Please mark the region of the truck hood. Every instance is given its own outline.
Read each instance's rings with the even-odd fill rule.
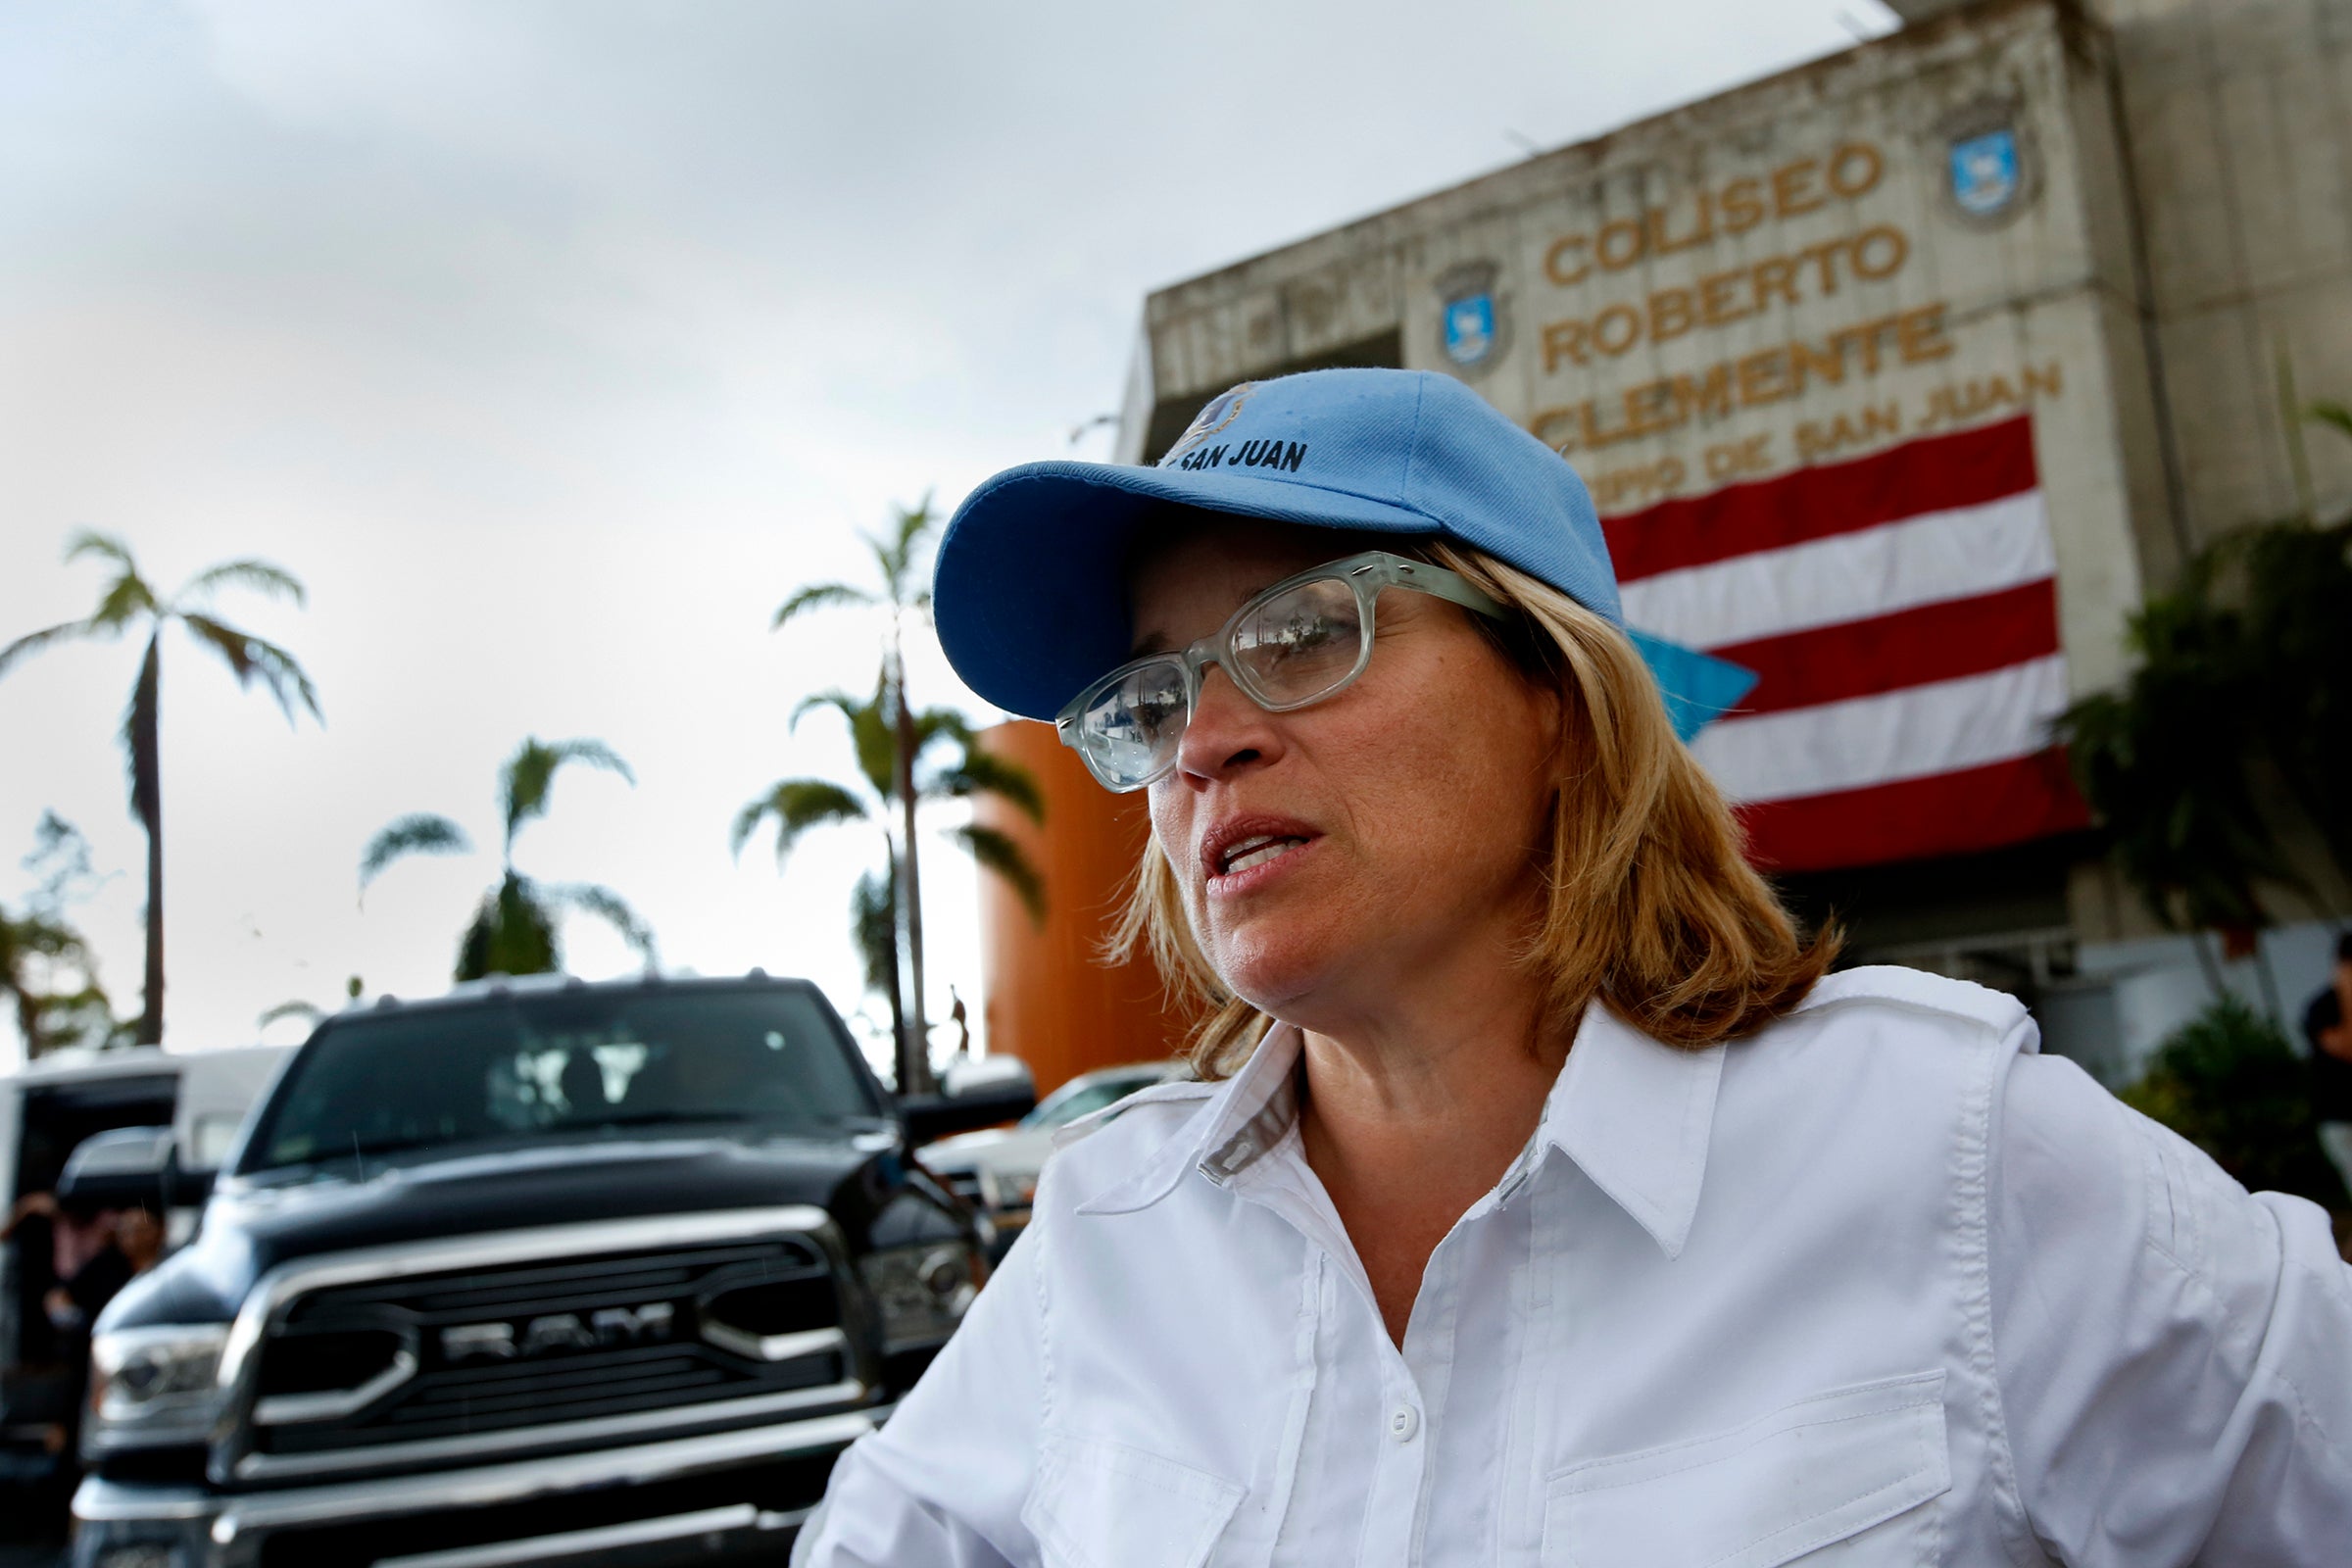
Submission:
[[[197,1240],[131,1284],[109,1306],[100,1327],[111,1330],[148,1324],[224,1322],[232,1319],[256,1280],[275,1266],[306,1256],[426,1240],[608,1219],[793,1204],[828,1209],[853,1254],[921,1236],[969,1234],[956,1201],[906,1161],[896,1134],[878,1129],[843,1138],[641,1137],[372,1159],[356,1172],[351,1162],[226,1181],[207,1206]]]

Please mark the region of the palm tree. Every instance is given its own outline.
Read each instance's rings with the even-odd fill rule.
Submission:
[[[159,738],[161,636],[167,624],[179,623],[227,665],[242,687],[261,681],[292,724],[297,703],[322,722],[312,681],[285,650],[216,618],[208,604],[217,589],[237,585],[303,605],[306,593],[297,579],[273,564],[251,558],[222,563],[195,575],[175,595],[161,597],[139,571],[127,548],[117,539],[86,530],[72,536],[65,555],[67,562],[94,556],[115,572],[91,615],[33,632],[0,648],[0,677],[20,660],[54,643],[84,638],[119,639],[126,630],[144,634],[146,648],[124,721],[122,738],[128,760],[131,805],[148,837],[148,879],[143,1010],[136,1027],[136,1040],[147,1045],[161,1043],[164,1009],[164,869]]]
[[[2302,870],[2312,842],[2281,834],[2279,807],[2292,805],[2340,877],[2352,877],[2352,820],[2342,806],[2352,765],[2352,523],[2320,524],[2313,516],[2298,440],[2294,449],[2302,514],[2228,534],[2190,556],[2171,589],[2150,596],[2127,623],[2136,667],[2121,688],[2077,702],[2058,721],[2079,780],[2109,832],[2117,860],[2154,916],[2170,929],[2219,930],[2229,956],[2259,955],[2256,933],[2271,922],[2263,883],[2313,890]],[[2302,411],[2309,419],[2352,435],[2352,411],[2325,402]],[[2281,360],[2282,402],[2293,409],[2291,379]],[[2196,951],[2217,993],[2220,979],[2200,944]]]
[[[912,838],[894,839],[891,820],[894,803],[996,795],[1042,822],[1044,803],[1036,782],[1026,771],[981,749],[964,718],[944,708],[904,714],[893,700],[887,669],[873,699],[861,701],[837,691],[808,697],[794,710],[793,726],[813,708],[839,710],[849,725],[864,793],[823,778],[783,779],[738,811],[729,838],[737,856],[765,820],[774,819],[778,867],[805,832],[826,824],[866,821],[881,828],[886,869],[862,875],[852,893],[852,925],[864,964],[866,985],[889,999],[902,1092],[925,1093],[933,1086],[919,1005],[910,1015],[904,992],[899,955],[901,864],[912,856]],[[1042,875],[1008,834],[977,823],[949,831],[980,864],[1008,881],[1034,919],[1042,919],[1045,906]],[[935,750],[945,753],[941,764],[917,772],[917,764]],[[913,812],[907,809],[903,830],[910,835]]]
[[[904,637],[906,621],[927,615],[931,599],[920,564],[939,519],[928,495],[914,509],[897,508],[893,529],[883,536],[863,535],[877,566],[881,584],[879,590],[839,582],[807,585],[791,595],[772,616],[771,631],[811,610],[845,606],[885,610],[888,615],[878,701],[884,709],[885,727],[896,735],[896,747],[887,755],[897,768],[880,794],[899,808],[901,854],[893,860],[891,888],[895,918],[903,935],[908,985],[892,989],[902,1063],[920,1061],[919,1079],[928,1080],[924,1004],[924,957],[913,764],[918,750],[914,714],[906,693]]]
[[[583,739],[547,744],[529,737],[500,771],[500,797],[504,827],[501,880],[485,893],[460,944],[454,978],[463,981],[498,974],[515,975],[554,972],[562,966],[558,920],[566,909],[597,915],[617,930],[652,968],[657,960],[651,930],[617,894],[597,884],[546,884],[516,871],[514,847],[521,826],[547,813],[554,775],[564,763],[574,762],[613,772],[634,785],[634,776],[625,762],[601,742]],[[365,849],[359,874],[361,892],[393,861],[412,854],[471,854],[472,844],[459,824],[435,813],[411,813],[383,827]]]
[[[2173,591],[2151,596],[2128,621],[2128,640],[2138,665],[2120,690],[2086,696],[2057,721],[2078,782],[2109,832],[2114,857],[2152,916],[2167,929],[2221,932],[2227,955],[2239,957],[2255,951],[2255,932],[2272,922],[2258,886],[2294,879],[2260,806],[2245,760],[2252,747],[2250,693],[2258,689],[2259,671],[2249,654],[2242,616],[2217,601],[2215,590],[2222,557],[2210,547],[2189,562]]]

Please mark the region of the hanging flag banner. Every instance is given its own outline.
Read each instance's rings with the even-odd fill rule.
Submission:
[[[1755,672],[1754,689],[1690,743],[1693,753],[1741,808],[1754,860],[1770,869],[1814,870],[1976,852],[2079,828],[2089,820],[2049,729],[2069,698],[2058,627],[2054,558],[2027,416],[1998,423],[1914,440],[1851,462],[1814,466],[1603,520],[1630,626]]]

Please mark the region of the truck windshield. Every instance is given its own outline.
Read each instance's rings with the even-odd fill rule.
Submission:
[[[787,988],[731,991],[681,988],[667,993],[591,990],[330,1021],[303,1050],[256,1128],[240,1169],[247,1172],[476,1143],[607,1136],[628,1129],[738,1122],[772,1124],[780,1131],[820,1131],[886,1114],[821,1002]]]

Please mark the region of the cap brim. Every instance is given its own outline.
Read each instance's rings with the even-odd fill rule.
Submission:
[[[1085,684],[1127,660],[1132,645],[1123,573],[1140,529],[1158,506],[1170,503],[1218,513],[1308,526],[1422,536],[1442,531],[1438,519],[1389,502],[1292,480],[1221,473],[1209,480],[1180,470],[1071,462],[1040,462],[1005,470],[971,492],[951,520],[938,552],[933,609],[942,646],[958,673],[977,695],[1012,713],[1050,721]]]

